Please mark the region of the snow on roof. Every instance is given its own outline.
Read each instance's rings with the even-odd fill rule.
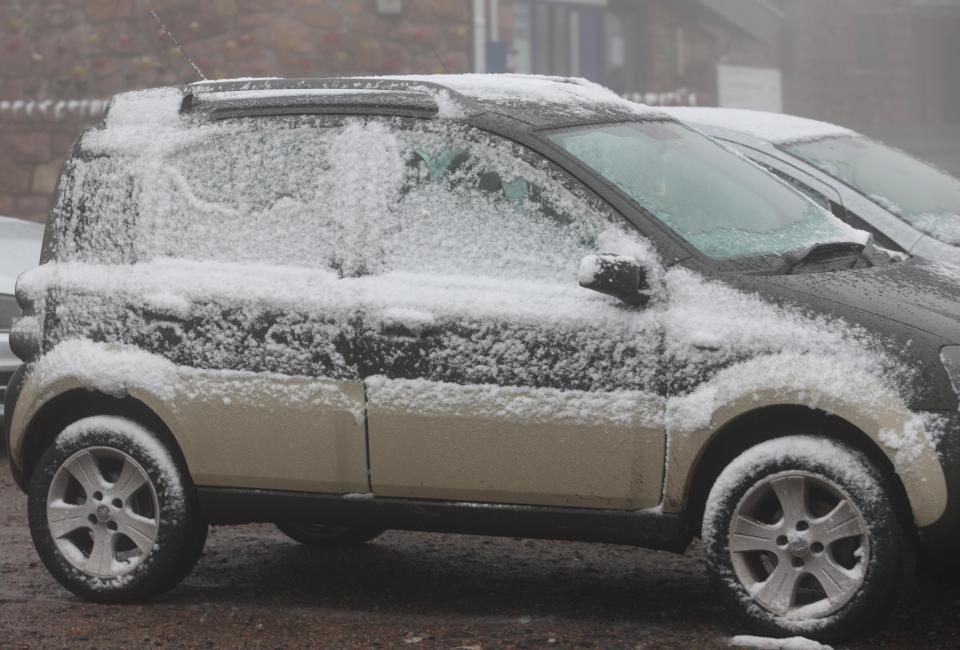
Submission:
[[[215,91],[201,95],[201,99],[205,101],[218,100],[237,100],[267,98],[298,97],[338,97],[346,95],[376,95],[384,92],[373,89],[320,88],[314,89],[280,89]]]
[[[645,105],[625,100],[608,88],[581,78],[516,74],[442,74],[438,75],[418,75],[391,77],[375,77],[379,79],[419,81],[439,84],[480,102],[541,102],[555,104],[572,104],[593,103],[614,106],[621,109],[646,113],[654,111]]]
[[[767,112],[737,109],[690,107],[665,107],[661,110],[672,117],[695,126],[725,130],[747,135],[775,144],[823,138],[856,135],[854,131],[833,124],[795,116]]]
[[[443,87],[481,104],[497,105],[537,104],[550,107],[555,111],[562,107],[564,112],[586,116],[601,111],[617,111],[622,113],[647,115],[656,112],[647,106],[626,100],[607,88],[582,78],[512,74],[440,74],[433,75],[374,76],[336,79],[314,80],[318,83],[325,81],[332,83],[345,82],[371,83],[384,82],[388,84],[401,83],[413,84],[410,89],[432,94],[440,107],[440,117],[461,117],[466,113],[462,110],[450,110],[451,99],[438,92],[437,86]],[[203,91],[205,83],[211,90],[215,84],[231,84],[242,82],[235,90],[268,93],[272,82],[292,83],[303,82],[308,83],[313,80],[255,79],[220,79],[213,85],[209,82],[197,82],[189,88]]]

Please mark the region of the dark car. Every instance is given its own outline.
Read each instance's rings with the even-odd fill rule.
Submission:
[[[702,534],[708,571],[729,605],[761,632],[835,638],[877,619],[900,595],[917,550],[953,550],[957,539],[957,466],[960,317],[956,271],[919,260],[899,261],[820,206],[684,124],[580,80],[470,76],[212,82],[118,95],[103,123],[84,134],[64,166],[39,268],[21,277],[16,293],[25,315],[14,327],[10,344],[25,362],[8,389],[10,462],[17,483],[28,493],[30,522],[39,556],[56,579],[84,598],[110,603],[141,599],[175,586],[198,560],[209,523],[275,522],[294,539],[316,546],[359,544],[390,528],[623,543],[682,552]]]

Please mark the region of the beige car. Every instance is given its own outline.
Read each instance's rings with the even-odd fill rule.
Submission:
[[[199,557],[209,523],[275,522],[293,539],[315,546],[359,544],[390,528],[623,543],[682,552],[701,535],[708,568],[724,600],[760,632],[832,638],[848,634],[894,603],[918,550],[952,549],[957,528],[957,397],[952,381],[960,378],[960,309],[956,273],[928,262],[901,260],[763,171],[680,123],[583,81],[525,77],[433,77],[215,82],[117,96],[103,124],[85,133],[64,164],[40,267],[19,278],[17,296],[25,315],[12,329],[11,346],[24,362],[7,391],[9,457],[14,476],[29,497],[30,524],[39,555],[54,577],[74,593],[100,602],[125,602],[157,594],[183,580]]]

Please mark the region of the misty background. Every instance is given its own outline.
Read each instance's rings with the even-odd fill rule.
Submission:
[[[125,90],[195,81],[198,77],[148,11],[154,9],[208,78],[462,72],[515,72],[587,77],[635,100],[651,104],[723,106],[785,112],[839,123],[891,143],[960,175],[960,0],[203,0],[0,0],[0,214],[44,221],[62,158],[83,128],[99,120],[110,96]]]

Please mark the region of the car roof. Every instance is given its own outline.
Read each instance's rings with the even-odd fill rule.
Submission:
[[[829,137],[858,136],[856,132],[834,124],[790,115],[769,112],[740,109],[697,107],[664,107],[662,111],[676,119],[699,128],[712,136],[736,140],[742,140],[744,136],[775,145],[780,145]]]
[[[0,293],[9,294],[13,293],[15,282],[19,274],[39,264],[40,251],[44,230],[44,225],[38,223],[0,216]]]
[[[461,119],[484,113],[493,113],[510,117],[535,128],[624,120],[653,115],[666,119],[662,113],[644,105],[623,99],[608,89],[583,79],[509,74],[443,74],[445,75],[312,78],[308,79],[248,78],[196,82],[180,89],[182,96],[181,111],[295,112],[309,106],[343,109],[352,107],[358,113],[414,114],[453,119]],[[110,109],[122,102],[137,92],[115,96]]]

